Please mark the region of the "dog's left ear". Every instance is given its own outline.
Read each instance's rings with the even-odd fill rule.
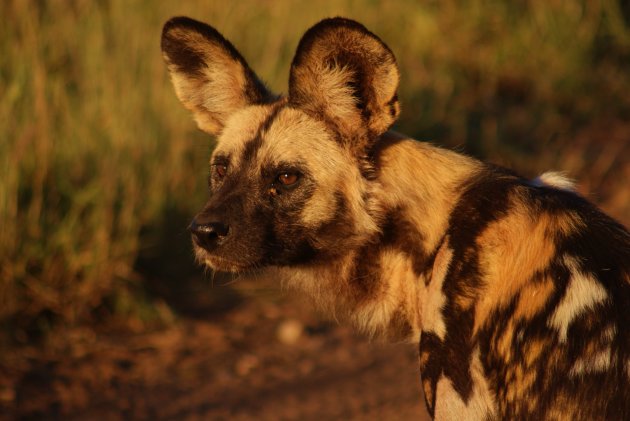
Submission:
[[[334,18],[321,21],[306,32],[299,44],[291,66],[289,86],[289,100],[291,104],[331,123],[340,135],[343,142],[354,148],[366,148],[378,136],[388,130],[398,117],[400,109],[396,92],[399,81],[399,73],[395,58],[392,52],[379,38],[357,22],[343,18]]]

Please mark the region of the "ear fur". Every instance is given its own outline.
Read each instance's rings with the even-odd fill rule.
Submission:
[[[291,104],[313,114],[326,119],[340,135],[343,142],[351,143],[353,147],[365,148],[392,125],[398,117],[400,109],[396,92],[399,81],[399,73],[395,58],[392,52],[379,38],[357,22],[343,18],[332,18],[321,21],[306,32],[299,44],[291,66],[289,86],[289,100]]]
[[[228,116],[241,108],[251,104],[271,102],[275,98],[265,87],[232,44],[228,41],[215,29],[201,22],[185,17],[176,17],[171,19],[164,25],[161,42],[162,52],[178,97],[185,107],[193,112],[194,118],[200,129],[214,135],[221,131]]]

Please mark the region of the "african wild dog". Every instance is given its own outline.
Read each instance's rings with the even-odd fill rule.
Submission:
[[[368,334],[419,341],[422,382],[429,411],[437,419],[630,419],[630,235],[626,229],[564,186],[563,181],[548,175],[531,182],[506,170],[387,131],[399,115],[397,92],[399,73],[393,53],[380,39],[358,23],[344,18],[326,19],[308,30],[301,40],[291,66],[288,96],[277,96],[268,91],[235,48],[212,27],[181,16],[166,23],[162,37],[162,49],[177,95],[202,130],[219,137],[211,159],[211,198],[191,224],[195,253],[199,260],[215,270],[237,272],[267,268],[291,285],[308,291],[328,310],[344,316]]]

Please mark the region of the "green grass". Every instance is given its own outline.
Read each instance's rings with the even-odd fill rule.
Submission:
[[[137,257],[153,246],[167,250],[173,239],[158,234],[166,226],[183,223],[167,215],[193,215],[205,199],[206,163],[212,144],[209,137],[198,132],[189,116],[178,103],[169,82],[159,49],[161,25],[172,15],[187,15],[214,25],[239,48],[259,75],[276,91],[286,91],[289,64],[302,32],[324,16],[344,15],[361,21],[391,46],[401,66],[403,115],[397,128],[418,137],[462,149],[479,156],[510,164],[531,175],[549,165],[570,170],[577,178],[590,179],[589,188],[597,189],[605,184],[603,203],[623,219],[630,214],[630,192],[615,174],[629,174],[630,62],[630,31],[616,2],[507,2],[327,1],[319,2],[269,1],[218,2],[208,0],[167,2],[108,0],[40,1],[10,0],[0,3],[4,23],[0,28],[0,322],[13,338],[28,338],[29,331],[46,332],[59,322],[77,323],[105,304],[124,315],[143,305],[151,306],[137,269]]]

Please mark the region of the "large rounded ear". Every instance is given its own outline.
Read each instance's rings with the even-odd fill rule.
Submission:
[[[399,115],[400,109],[396,92],[399,81],[399,72],[393,53],[379,38],[357,22],[343,18],[334,18],[321,21],[306,32],[299,44],[291,66],[289,86],[289,100],[293,105],[324,119],[335,127],[344,142],[352,143],[352,147],[367,147],[375,138],[389,129]]]
[[[176,17],[171,19],[164,25],[161,42],[162,53],[167,65],[177,96],[186,108],[192,111],[199,128],[215,136],[221,131],[227,118],[237,110],[251,104],[270,102],[275,98],[265,87],[232,44],[228,41],[215,29],[205,24],[186,17]]]

